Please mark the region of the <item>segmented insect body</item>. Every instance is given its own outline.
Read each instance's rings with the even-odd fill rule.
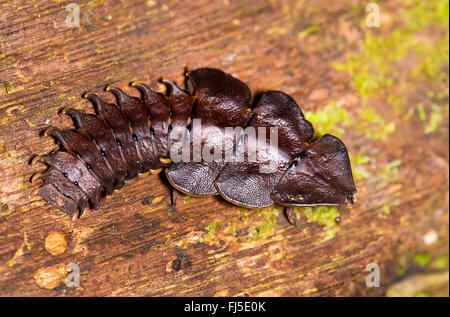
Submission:
[[[32,176],[32,181],[43,180],[35,193],[73,218],[90,206],[97,210],[101,198],[122,188],[126,182],[143,173],[159,173],[163,168],[171,185],[185,194],[200,196],[219,195],[237,205],[253,208],[264,208],[276,203],[287,206],[338,205],[352,203],[355,190],[350,164],[346,148],[338,138],[327,134],[310,144],[314,131],[312,125],[304,117],[299,107],[291,97],[280,91],[268,91],[257,96],[251,107],[251,93],[246,84],[219,70],[208,68],[202,68],[186,73],[186,89],[181,88],[171,81],[163,80],[167,88],[166,95],[155,91],[140,82],[131,84],[141,92],[141,98],[130,96],[118,88],[106,88],[116,96],[117,105],[106,102],[95,94],[85,94],[94,106],[95,114],[89,114],[70,108],[62,110],[73,119],[76,129],[64,130],[53,128],[47,129],[44,134],[55,138],[61,149],[45,155],[36,156],[31,162],[44,162],[49,168]],[[261,165],[266,164],[271,154],[265,156],[258,144],[270,148],[272,144],[269,136],[273,127],[277,127],[277,160],[272,172],[261,172]],[[172,160],[174,154],[181,155],[184,149],[188,149],[188,159]],[[229,127],[242,131],[238,135],[225,133]],[[212,153],[222,155],[223,160],[207,159]],[[195,157],[196,143],[202,150],[203,156]],[[255,153],[255,160],[247,159],[250,152]],[[255,128],[256,134],[245,133],[250,128]],[[181,143],[186,146],[176,148]]]

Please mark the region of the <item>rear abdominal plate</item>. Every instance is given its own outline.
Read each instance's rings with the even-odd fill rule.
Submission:
[[[201,131],[196,131],[194,126],[190,134],[191,146],[191,162],[173,162],[166,170],[166,174],[171,184],[181,191],[191,195],[204,196],[217,194],[214,182],[225,165],[223,158],[226,150],[224,144],[231,147],[234,143],[224,142],[224,127],[243,127],[248,120],[249,114],[246,110],[250,105],[251,94],[249,88],[239,80],[216,69],[202,68],[191,72],[188,77],[191,88],[194,92],[195,103],[192,112],[192,119],[201,119]],[[216,145],[220,146],[222,157],[221,162],[206,162],[202,156],[199,162],[193,162],[193,137],[200,137],[201,149],[212,148]],[[215,131],[214,136],[209,133],[209,129]]]
[[[47,135],[56,138],[62,145],[66,149],[78,158],[86,167],[90,172],[96,175],[108,194],[113,193],[114,177],[105,160],[96,146],[89,137],[79,132],[71,130],[66,130],[52,129],[47,132]]]
[[[347,151],[343,143],[337,138],[331,135],[326,134],[309,146],[302,154],[296,163],[290,167],[273,191],[272,196],[273,200],[282,205],[289,206],[339,205],[343,205],[349,203],[353,203],[353,195],[356,191],[354,184],[350,163]]]
[[[39,162],[43,162],[59,171],[73,183],[77,186],[84,192],[91,202],[94,208],[97,209],[102,191],[102,186],[97,178],[88,171],[84,164],[70,153],[63,151],[56,151],[46,155],[40,156],[34,161]]]
[[[45,183],[39,187],[36,193],[41,197],[47,202],[66,213],[74,220],[77,214],[78,206],[77,202],[70,198],[63,195],[55,186],[50,183]]]
[[[270,195],[292,160],[306,148],[305,143],[313,136],[313,129],[311,124],[305,120],[299,107],[293,99],[284,93],[276,91],[268,91],[262,95],[258,104],[254,110],[254,115],[247,126],[254,128],[256,136],[245,136],[243,144],[236,153],[243,151],[247,153],[257,153],[257,160],[253,162],[246,157],[244,162],[229,162],[220,173],[216,181],[216,186],[221,196],[227,200],[238,205],[254,208],[263,208],[275,204]],[[267,156],[266,151],[261,151],[257,148],[258,130],[263,126],[266,131],[265,145],[267,150],[270,145],[270,127],[278,127],[278,155],[274,154]],[[259,168],[269,163],[273,164],[271,170],[261,170]]]
[[[69,211],[69,206],[72,207],[72,203],[66,205],[62,210],[67,212],[73,219],[76,215],[79,208],[83,212],[88,205],[88,199],[86,195],[80,188],[75,185],[57,169],[50,167],[49,169],[41,173],[38,173],[36,177],[33,177],[33,181],[40,180],[44,181],[44,185],[51,184],[61,194],[57,195],[48,185],[42,190],[38,190],[38,195],[42,197],[47,201],[56,202],[61,199],[66,202],[66,198],[69,198],[74,201],[76,205],[76,209],[70,209]],[[64,195],[64,198],[61,198],[60,195]],[[61,206],[55,206],[59,208]]]

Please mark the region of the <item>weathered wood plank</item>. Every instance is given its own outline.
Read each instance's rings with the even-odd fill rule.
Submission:
[[[333,224],[338,211],[324,212],[326,229],[301,209],[297,226],[288,225],[281,208],[252,211],[233,206],[215,197],[201,199],[178,196],[176,210],[170,210],[168,186],[162,177],[152,176],[140,180],[102,203],[99,211],[89,211],[83,219],[70,223],[68,217],[30,194],[33,188],[28,179],[40,168],[28,166],[32,154],[44,153],[55,147],[53,140],[37,137],[40,130],[49,125],[70,126],[71,121],[57,113],[61,107],[71,105],[91,112],[91,106],[80,96],[88,90],[112,98],[101,90],[110,83],[124,87],[132,80],[146,81],[156,87],[156,80],[162,76],[180,81],[184,65],[190,68],[205,66],[221,68],[248,83],[253,92],[268,89],[282,90],[292,95],[306,111],[320,110],[330,100],[336,100],[350,114],[356,114],[362,103],[346,73],[334,69],[334,62],[344,62],[346,53],[358,51],[365,29],[360,23],[364,15],[365,1],[311,3],[287,1],[188,1],[79,1],[82,22],[78,29],[65,26],[66,13],[64,1],[9,1],[1,3],[0,20],[0,231],[0,295],[57,296],[142,296],[254,296],[381,295],[396,278],[394,270],[399,256],[426,251],[433,259],[448,252],[448,146],[448,123],[432,135],[427,135],[411,120],[397,121],[397,130],[386,140],[374,140],[357,132],[357,116],[352,117],[354,127],[341,132],[353,159],[359,154],[373,158],[370,178],[357,178],[358,202],[352,211],[340,210],[340,226]],[[374,291],[365,287],[365,266],[371,262],[379,263],[382,271],[382,288]],[[81,270],[81,286],[72,290],[61,283],[67,263],[77,263]],[[429,247],[422,237],[432,230],[440,238]],[[375,101],[376,109],[389,118],[390,106]],[[401,159],[401,165],[389,164]]]

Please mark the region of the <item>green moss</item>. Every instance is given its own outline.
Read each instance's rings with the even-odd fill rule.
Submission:
[[[405,275],[406,271],[406,269],[402,267],[400,267],[396,269],[395,272],[397,276],[401,277]]]
[[[347,72],[352,78],[352,85],[361,99],[362,105],[358,114],[358,130],[372,139],[379,139],[386,140],[389,135],[395,131],[395,122],[391,119],[397,117],[408,119],[416,112],[424,123],[425,133],[431,133],[437,129],[445,116],[445,107],[439,106],[430,107],[420,103],[417,109],[410,109],[407,97],[413,95],[412,90],[417,91],[417,82],[435,87],[437,91],[432,94],[448,95],[449,36],[448,32],[449,16],[449,0],[430,1],[412,0],[403,0],[404,9],[399,9],[399,14],[395,15],[395,27],[392,32],[379,32],[367,29],[361,43],[361,50],[347,54],[343,63],[334,63],[336,70]],[[387,103],[393,106],[394,114],[390,112],[385,114],[377,113],[369,102],[373,97],[384,98]],[[405,63],[409,60],[415,61],[405,68]],[[427,109],[429,118],[426,122]],[[433,97],[428,93],[428,99]],[[429,36],[430,31],[434,36]]]
[[[188,202],[191,198],[191,196],[187,195],[186,195],[183,200],[184,205],[185,204],[188,203]]]
[[[425,133],[428,134],[433,132],[437,130],[440,125],[444,120],[444,116],[448,116],[448,108],[449,110],[448,103],[445,108],[440,107],[438,104],[433,104],[432,107],[430,115],[429,120],[425,125],[424,130],[425,128]]]
[[[446,268],[448,264],[448,257],[446,256],[439,256],[437,259],[432,262],[430,266],[435,269],[441,269],[439,270]]]
[[[250,214],[250,210],[246,208],[241,208],[237,210],[239,211],[238,212],[239,218],[246,225],[249,218]]]
[[[365,135],[371,139],[376,140],[380,139],[386,141],[391,133],[395,132],[396,128],[396,123],[390,119],[386,119],[381,116],[374,108],[367,107],[363,107],[359,109],[358,114],[359,117],[356,126],[359,132]]]
[[[367,164],[371,162],[371,157],[360,154],[352,155],[354,154],[350,153],[350,160],[352,164],[352,170],[355,180],[360,180],[369,179],[372,175],[367,169]]]
[[[440,105],[433,101],[428,112],[423,103],[418,103],[416,108],[410,108],[406,114],[403,118],[407,120],[417,113],[418,118],[423,122],[424,126],[424,130],[425,134],[429,134],[435,132],[440,127],[442,123],[449,114],[449,106],[448,102],[444,107]],[[442,93],[434,94],[434,92],[428,92],[428,97],[433,100],[435,96],[437,100],[438,99],[448,98],[448,95],[442,98]]]
[[[353,166],[352,167],[353,175],[356,181],[357,180],[361,180],[368,179],[371,177],[371,173],[367,171],[368,170],[364,167],[359,165],[355,165]]]
[[[215,233],[216,228],[218,224],[222,222],[223,221],[219,219],[217,220],[216,220],[212,223],[208,225],[204,228],[207,232],[207,233],[203,239],[202,243],[203,242],[208,242],[213,240]]]
[[[312,34],[318,31],[320,29],[316,26],[311,26],[300,32],[297,35],[298,38],[304,38],[311,34]]]
[[[294,213],[297,221],[300,220],[301,216],[300,212],[299,208],[300,210],[300,207],[294,207]]]
[[[219,220],[216,220],[212,223],[206,226],[205,229],[206,230],[209,232],[214,232],[217,225],[218,224],[222,221],[222,220],[217,219]]]
[[[419,118],[421,121],[425,121],[427,118],[425,108],[423,104],[424,103],[419,103],[416,108],[418,112]]]
[[[370,175],[367,179],[367,182],[372,186],[375,191],[380,191],[385,190],[387,186],[399,183],[400,181],[399,169],[402,163],[401,160],[397,159],[389,162],[378,161],[376,165],[371,165],[371,171]],[[386,196],[384,200],[384,205],[382,200],[381,202],[382,208],[379,213],[380,218],[385,219],[390,213],[390,209],[393,205],[389,205],[393,198],[397,197],[401,193],[399,191],[389,194],[389,197]]]
[[[438,257],[432,262],[429,254],[423,253],[408,253],[408,254],[401,256],[397,261],[399,265],[398,271],[400,272],[405,271],[406,273],[406,268],[413,264],[417,265],[421,267],[428,267],[432,269],[437,269],[441,270],[446,268],[448,264],[448,255],[443,255]]]
[[[371,160],[372,159],[368,156],[362,155],[363,154],[359,154],[353,157],[352,156],[352,161],[356,164],[362,165],[365,164],[369,163]]]
[[[430,261],[430,256],[426,254],[422,253],[417,253],[419,254],[414,254],[412,259],[414,263],[422,267],[426,266]]]
[[[236,226],[234,222],[230,222],[230,224],[229,222],[226,228],[225,227],[224,233],[227,234],[234,236],[236,235]]]
[[[423,60],[419,65],[415,67],[413,75],[418,76],[422,75],[430,80],[444,80],[448,78],[448,74],[441,68],[444,66],[449,64],[449,51],[448,47],[449,43],[449,39],[448,35],[433,46],[425,46],[421,47],[420,53],[425,56]]]
[[[320,206],[316,207],[307,207],[302,210],[307,219],[309,223],[318,223],[323,226],[327,233],[327,239],[330,239],[334,237],[337,228],[337,224],[335,219],[340,216],[339,212],[337,207],[324,206]]]
[[[408,258],[407,255],[403,255],[399,257],[397,261],[399,265],[404,266],[406,266],[408,262]]]
[[[352,77],[354,86],[365,103],[373,92],[392,85],[397,81],[396,74],[401,66],[395,63],[407,55],[415,54],[420,58],[414,69],[421,69],[431,78],[436,78],[436,74],[442,71],[442,66],[448,63],[448,34],[436,43],[428,43],[424,40],[418,39],[416,34],[430,27],[437,27],[443,30],[448,27],[449,0],[427,1],[413,0],[404,2],[409,8],[401,10],[402,25],[387,35],[367,32],[362,42],[363,51],[347,55],[345,63],[334,64],[336,69],[348,72]]]
[[[406,98],[402,95],[396,94],[392,94],[392,93],[388,95],[386,99],[387,103],[392,106],[395,113],[402,113],[407,106],[407,102]],[[408,108],[408,110],[410,109],[412,108]]]
[[[378,217],[382,219],[386,219],[389,214],[391,213],[391,209],[389,208],[392,208],[388,205],[386,205],[382,207],[380,212],[378,213]]]
[[[362,53],[346,54],[346,63],[335,63],[334,68],[340,71],[346,71],[353,79],[352,85],[356,89],[358,94],[362,99],[363,105],[366,105],[369,98],[374,92],[383,88],[393,85],[394,81],[391,71],[391,63],[403,56],[407,51],[406,47],[398,44],[405,41],[409,41],[409,37],[404,38],[405,34],[398,29],[389,36],[385,38],[367,32],[361,44],[363,48]]]
[[[414,32],[422,30],[431,26],[444,27],[448,26],[449,16],[449,1],[447,0],[430,1],[408,0],[404,0],[402,1],[406,8],[401,10],[401,12],[407,20],[407,26],[409,30]]]
[[[333,134],[339,137],[345,132],[344,127],[352,123],[351,117],[343,107],[337,106],[335,101],[331,100],[329,103],[320,109],[314,112],[308,111],[305,112],[305,116],[310,122],[314,122],[315,133],[314,138],[318,138],[324,134],[327,133]]]
[[[380,168],[378,172],[378,176],[383,180],[389,183],[392,183],[393,181],[398,179],[399,169],[402,163],[401,160],[397,159],[385,164]]]
[[[279,210],[275,208],[271,207],[269,208],[265,208],[257,213],[264,215],[264,220],[260,222],[256,223],[256,224],[251,231],[249,235],[251,239],[255,240],[256,239],[265,238],[269,233],[274,232],[277,224],[277,220],[276,219],[279,214]]]

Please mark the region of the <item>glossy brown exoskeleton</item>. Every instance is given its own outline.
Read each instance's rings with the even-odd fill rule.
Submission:
[[[251,93],[246,84],[219,70],[208,68],[202,68],[186,73],[186,90],[181,88],[171,81],[163,80],[167,88],[166,95],[155,91],[140,82],[131,84],[141,92],[141,98],[131,97],[118,88],[106,88],[116,96],[117,104],[109,104],[93,93],[85,96],[94,104],[95,115],[69,108],[62,111],[73,119],[76,130],[47,129],[44,134],[55,138],[60,145],[60,149],[45,155],[36,156],[31,162],[42,162],[48,165],[48,169],[33,176],[32,181],[43,180],[35,193],[74,218],[89,206],[97,209],[101,198],[123,187],[126,182],[143,173],[158,173],[164,169],[170,184],[183,193],[197,196],[220,195],[229,202],[251,208],[264,208],[276,203],[286,206],[342,205],[352,203],[355,190],[350,164],[346,148],[338,138],[327,134],[310,144],[314,131],[312,125],[304,117],[300,108],[291,97],[281,91],[268,91],[259,95],[251,106]],[[268,160],[255,145],[259,139],[269,149],[271,145],[270,130],[273,126],[277,128],[277,160],[272,172],[261,172],[260,166]],[[201,157],[194,158],[195,144],[216,151],[215,146],[220,145],[220,154],[228,159],[212,160]],[[180,152],[172,151],[180,142],[189,148],[189,160],[174,161],[171,154]],[[247,155],[252,149],[257,153],[256,160],[235,160],[240,154]],[[229,127],[246,129],[235,138],[224,132]],[[250,134],[245,131],[253,127],[257,134]],[[201,122],[199,127],[192,123]],[[259,138],[263,131],[265,137]]]

